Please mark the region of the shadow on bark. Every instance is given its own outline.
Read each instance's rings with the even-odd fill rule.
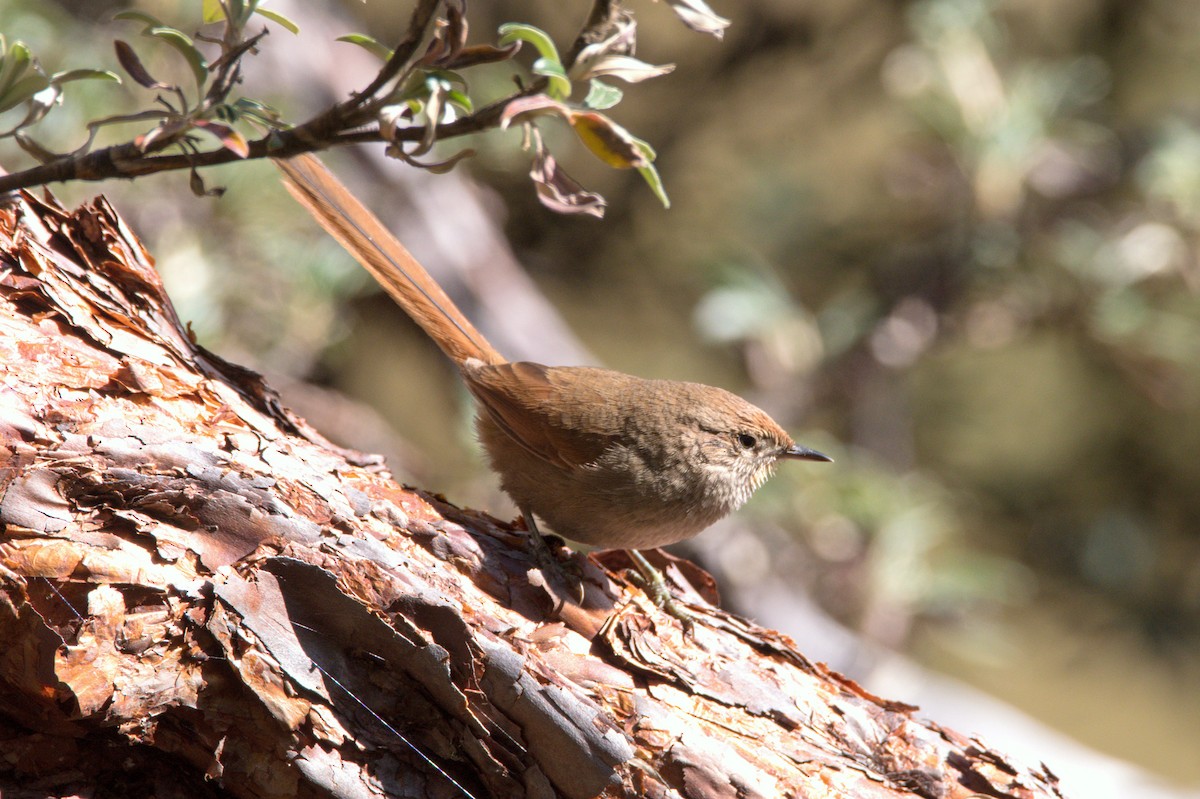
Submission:
[[[286,409],[260,377],[194,345],[172,309],[149,255],[103,198],[73,212],[23,193],[0,210],[0,714],[0,788],[6,798],[51,795],[299,797],[772,797],[789,796],[1058,797],[1057,779],[1046,769],[1018,766],[978,741],[917,717],[912,707],[873,696],[850,680],[806,659],[788,638],[707,605],[712,586],[689,564],[667,560],[669,574],[690,594],[701,616],[692,639],[621,578],[622,553],[586,558],[563,551],[565,569],[547,578],[527,552],[522,530],[393,481],[379,458],[335,447]]]

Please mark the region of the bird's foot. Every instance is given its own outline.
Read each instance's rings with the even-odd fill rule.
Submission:
[[[546,575],[560,575],[574,591],[574,597],[578,605],[583,602],[585,593],[582,569],[576,559],[561,559],[555,554],[555,549],[560,549],[565,545],[559,536],[544,536],[540,531],[531,513],[523,512],[522,517],[530,534],[530,549],[539,569]]]
[[[690,636],[694,633],[695,622],[697,615],[690,610],[672,594],[664,574],[650,563],[648,559],[637,550],[628,550],[628,553],[636,568],[636,572],[631,571],[629,575],[646,593],[655,605],[671,616],[679,620],[683,627],[684,634]]]

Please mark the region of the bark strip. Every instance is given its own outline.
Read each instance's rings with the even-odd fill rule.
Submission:
[[[879,698],[804,657],[788,638],[703,604],[693,639],[599,561],[571,554],[564,573],[546,576],[527,552],[521,530],[393,482],[377,457],[336,448],[289,411],[260,377],[194,345],[173,311],[149,255],[103,198],[73,212],[23,193],[0,209],[0,785],[4,797],[73,795],[112,785],[127,795],[272,797],[784,797],[1059,797],[1056,778],[1045,768],[1016,764],[985,745],[918,717],[913,707]]]

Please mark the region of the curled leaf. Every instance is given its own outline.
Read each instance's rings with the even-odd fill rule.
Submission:
[[[601,195],[588,191],[558,166],[556,159],[541,145],[539,140],[529,175],[534,182],[539,201],[547,208],[557,213],[575,215],[582,214],[602,218],[605,212],[606,202]]]
[[[412,155],[422,155],[431,150],[436,142],[437,125],[441,122],[448,84],[435,78],[430,77],[426,82],[428,93],[424,109],[426,120],[425,131],[421,141]]]
[[[229,150],[242,158],[249,157],[249,146],[244,136],[239,132],[227,125],[209,120],[196,120],[195,126],[218,139],[224,148]]]
[[[578,70],[579,75],[572,74],[578,79],[589,79],[599,77],[614,77],[630,83],[635,83],[668,74],[675,69],[675,64],[653,65],[627,55],[606,55],[591,61]]]
[[[718,39],[723,38],[725,29],[730,25],[730,20],[717,15],[703,0],[667,0],[673,10],[683,23],[693,30],[711,35]]]
[[[469,96],[462,92],[457,90],[450,90],[446,96],[448,102],[468,114],[473,113],[473,104]]]
[[[189,181],[189,187],[196,196],[201,197],[211,196],[212,197],[221,197],[225,192],[225,188],[219,186],[208,190],[198,171],[192,167],[190,174]]]
[[[280,113],[272,107],[254,99],[243,97],[235,101],[231,106],[236,118],[247,118],[271,128],[281,127],[282,123]]]
[[[378,118],[380,133],[383,139],[392,143],[395,139],[398,132],[402,127],[406,127],[414,111],[407,102],[393,105],[386,106],[380,110]]]
[[[103,80],[121,83],[120,77],[111,71],[105,70],[81,68],[56,73],[50,77],[51,82],[57,85],[79,80]]]
[[[277,12],[259,7],[255,7],[254,13],[274,22],[294,34],[299,34],[299,28],[297,24],[289,18]]]
[[[198,90],[202,91],[208,75],[208,66],[206,60],[195,46],[191,38],[176,28],[161,26],[148,29],[144,34],[162,40],[175,49],[186,61],[193,74]]]
[[[116,20],[140,21],[148,27],[159,27],[165,24],[156,17],[148,13],[135,10],[126,10],[114,14],[113,19]],[[207,19],[204,21],[216,21]]]
[[[105,126],[147,120],[159,120],[159,125],[154,128],[152,132],[161,131],[169,112],[160,108],[156,108],[134,113],[110,116],[88,122],[87,127],[89,135],[86,143],[75,152],[86,152],[90,147],[98,131]],[[143,143],[143,136],[134,141],[137,146],[141,147]]]
[[[557,48],[552,40],[546,32],[534,26],[520,23],[504,23],[498,30],[500,37],[498,43],[501,47],[520,42],[528,42],[538,50],[539,55],[543,58],[561,63]]]
[[[439,60],[450,60],[467,45],[468,27],[465,12],[465,5],[458,3],[447,4],[445,17],[447,24],[441,32],[441,37],[444,41],[443,52]]]
[[[167,120],[165,120],[157,126],[146,133],[135,137],[133,144],[140,152],[146,152],[159,140],[166,136],[168,132]]]
[[[528,42],[538,50],[540,57],[533,66],[533,71],[548,78],[550,83],[550,94],[557,99],[564,99],[571,94],[571,85],[557,49],[553,41],[546,32],[534,26],[521,23],[507,23],[499,27],[500,38],[497,44],[504,46],[519,42]]]
[[[568,107],[544,94],[539,94],[526,97],[518,98],[508,103],[500,118],[500,127],[503,131],[515,120],[521,117],[525,117],[541,115],[556,115],[570,120],[572,112]]]
[[[401,160],[412,166],[426,170],[436,174],[443,174],[449,172],[461,161],[474,155],[476,151],[470,148],[462,150],[449,158],[442,161],[430,162],[417,161],[413,156],[403,150],[400,144],[392,143],[385,150],[385,155]]]
[[[531,67],[534,74],[546,77],[549,81],[549,93],[551,97],[560,100],[566,99],[572,91],[571,83],[566,74],[564,67],[559,61],[545,58],[538,58]]]
[[[64,157],[64,154],[53,152],[21,133],[16,133],[13,137],[21,149],[40,163],[47,163]]]
[[[352,33],[337,38],[337,41],[347,42],[361,47],[385,62],[389,61],[394,51],[393,50],[372,37],[364,34]]]

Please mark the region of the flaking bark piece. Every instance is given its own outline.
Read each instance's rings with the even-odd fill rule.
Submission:
[[[681,560],[668,564],[668,575],[700,586],[688,599],[700,615],[692,637],[614,572],[563,549],[564,575],[546,576],[530,554],[523,530],[395,483],[374,456],[336,448],[287,410],[260,377],[195,346],[172,310],[148,253],[102,199],[69,213],[51,200],[19,195],[0,211],[0,794],[82,795],[115,784],[127,795],[256,797],[675,797],[1060,797],[1056,778],[1045,768],[1020,765],[978,741],[919,719],[905,703],[884,700],[802,655],[788,638],[706,604],[712,583]]]

